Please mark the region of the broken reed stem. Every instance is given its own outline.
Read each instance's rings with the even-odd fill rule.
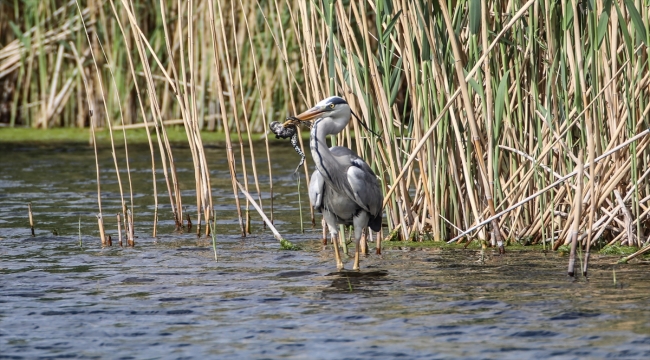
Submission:
[[[583,154],[581,149],[578,156],[578,161],[576,173],[576,191],[574,196],[573,215],[573,219],[571,235],[571,248],[569,257],[568,272],[569,276],[573,277],[575,272],[575,260],[578,234],[582,212],[582,203],[583,181],[583,173],[584,169],[583,162]]]
[[[128,234],[128,238],[127,242],[129,247],[134,247],[135,244],[134,239],[133,217],[133,215],[129,208],[127,211],[128,222],[129,224]]]
[[[257,211],[271,231],[273,232],[274,236],[278,241],[282,241],[283,239],[279,232],[278,232],[269,219],[264,213],[262,209],[256,203],[253,198],[245,189],[236,179],[233,180],[239,188],[239,189],[251,203]]]
[[[644,247],[632,254],[618,261],[618,263],[627,263],[628,261],[633,259],[650,251],[650,244],[646,244],[645,247]]]
[[[98,225],[102,247],[109,246],[110,246],[107,241],[104,230],[104,226],[102,216],[101,214],[97,214],[96,216],[98,221]]]
[[[121,223],[121,217],[120,213],[117,213],[116,218],[117,216],[118,239],[118,243],[120,247],[123,247]]]
[[[206,226],[210,228],[210,233],[211,233],[213,249],[215,260],[215,262],[218,262],[217,250],[216,243],[216,221],[214,218],[210,218],[210,219],[206,221]],[[212,213],[216,214],[214,207]]]
[[[32,204],[30,201],[28,204],[28,214],[31,232],[31,236],[34,237],[35,237],[34,223],[33,219],[32,208]]]

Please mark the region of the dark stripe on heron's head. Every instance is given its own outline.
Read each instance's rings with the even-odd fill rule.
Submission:
[[[342,98],[338,96],[333,96],[326,99],[326,103],[329,104],[339,105],[340,104],[348,104],[345,99]]]

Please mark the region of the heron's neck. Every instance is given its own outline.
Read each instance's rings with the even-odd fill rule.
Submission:
[[[310,148],[314,162],[317,168],[327,181],[332,179],[331,173],[340,170],[334,167],[338,164],[327,145],[326,138],[330,133],[327,128],[320,125],[318,119],[311,129],[310,140]]]

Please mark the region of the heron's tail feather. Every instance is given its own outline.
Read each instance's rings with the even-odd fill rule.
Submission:
[[[368,223],[368,227],[372,230],[376,232],[380,231],[382,223],[382,213],[380,212],[379,214],[371,218],[369,222]]]

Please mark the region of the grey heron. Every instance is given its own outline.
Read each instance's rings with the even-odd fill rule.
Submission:
[[[284,127],[294,126],[295,120],[312,122],[310,138],[310,149],[316,168],[309,183],[309,197],[313,207],[322,214],[329,228],[334,249],[338,270],[343,269],[337,238],[339,225],[354,225],[355,253],[353,270],[359,270],[359,243],[364,230],[367,226],[374,231],[379,231],[382,223],[382,211],[383,195],[376,175],[367,163],[348,148],[339,146],[328,148],[326,140],[327,135],[335,135],[341,132],[349,123],[351,116],[351,108],[342,97],[332,96],[321,101],[312,108],[296,116],[284,123]]]

